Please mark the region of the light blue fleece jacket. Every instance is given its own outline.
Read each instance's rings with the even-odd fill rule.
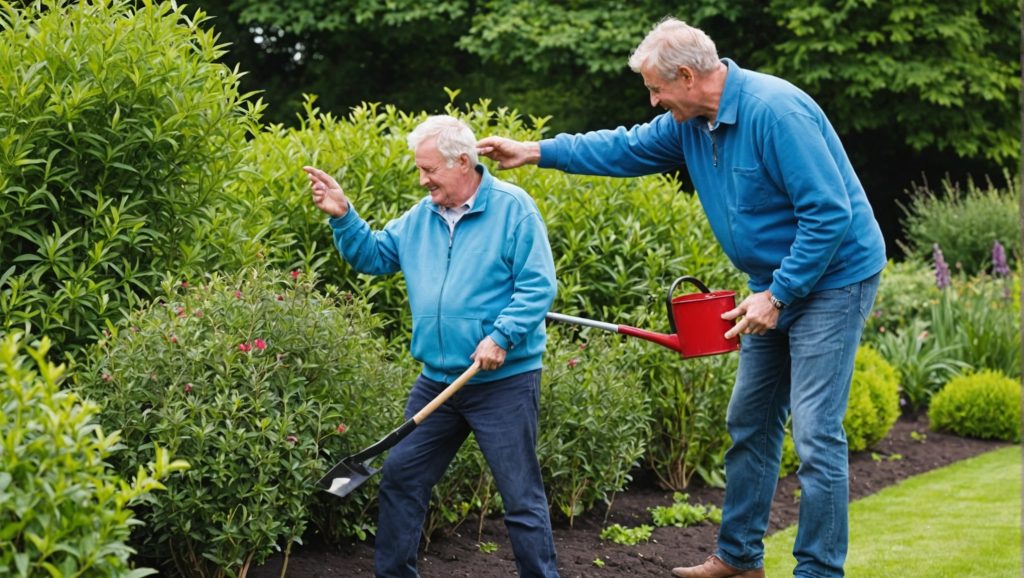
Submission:
[[[458,221],[451,235],[440,208],[427,196],[400,217],[389,222],[382,231],[374,232],[352,207],[342,217],[329,219],[336,246],[343,257],[358,272],[379,275],[401,271],[405,276],[413,322],[411,355],[423,364],[423,375],[436,381],[450,383],[472,364],[470,357],[480,341],[489,336],[508,353],[501,368],[478,373],[470,383],[493,381],[541,368],[546,339],[544,319],[557,293],[553,260],[543,220],[533,199],[518,187],[494,178],[482,164],[476,166],[482,177],[472,208]]]
[[[734,265],[749,276],[748,286],[755,292],[770,288],[773,295],[789,305],[815,291],[843,287],[868,278],[882,270],[886,263],[884,239],[861,184],[838,137],[822,110],[807,94],[782,79],[743,69],[727,58],[728,72],[715,123],[711,128],[703,117],[678,122],[667,112],[645,124],[577,135],[562,134],[540,142],[540,165],[573,173],[625,177],[673,171],[686,165],[715,236]]]

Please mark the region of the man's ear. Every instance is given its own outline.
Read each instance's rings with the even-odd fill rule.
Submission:
[[[694,70],[689,67],[684,65],[678,67],[677,72],[677,78],[682,79],[687,85],[691,84],[695,78]]]

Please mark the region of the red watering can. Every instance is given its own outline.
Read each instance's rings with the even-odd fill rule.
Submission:
[[[728,321],[721,318],[721,314],[735,308],[735,291],[710,291],[702,282],[691,276],[683,276],[675,280],[669,289],[666,301],[668,320],[672,334],[660,334],[624,325],[619,325],[551,312],[546,317],[550,320],[585,326],[636,337],[653,342],[678,352],[684,358],[721,354],[738,350],[740,345],[738,336],[727,340],[723,335],[734,325],[734,321]],[[682,282],[687,282],[696,286],[701,292],[673,297],[674,290]]]

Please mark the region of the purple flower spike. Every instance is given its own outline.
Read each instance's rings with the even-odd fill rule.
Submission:
[[[1010,270],[1007,262],[1005,250],[998,240],[996,240],[993,246],[992,252],[993,272],[996,277],[1008,277],[1010,274]]]
[[[935,269],[936,286],[941,290],[945,289],[951,285],[951,280],[950,271],[939,246],[936,242],[933,246],[933,257]]]

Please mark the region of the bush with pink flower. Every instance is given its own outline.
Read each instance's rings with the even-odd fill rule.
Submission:
[[[377,322],[365,302],[314,288],[315,276],[254,268],[234,274],[164,283],[162,296],[133,312],[90,352],[88,359],[77,368],[78,392],[104,407],[100,417],[106,431],[120,430],[125,448],[110,461],[125,476],[150,460],[154,442],[192,465],[191,470],[166,482],[167,491],[154,498],[142,516],[146,525],[135,533],[140,557],[156,565],[173,563],[183,575],[210,575],[222,569],[235,576],[301,536],[311,524],[337,535],[364,537],[372,528],[363,515],[376,495],[371,485],[344,502],[318,491],[315,483],[334,462],[377,440],[398,422],[412,371],[405,359],[388,359]]]

